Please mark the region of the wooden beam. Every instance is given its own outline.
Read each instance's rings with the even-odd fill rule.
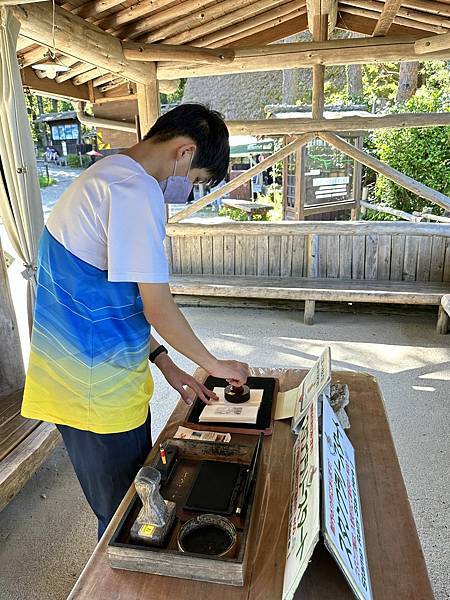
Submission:
[[[230,4],[228,0],[224,0],[192,15],[185,19],[171,23],[142,37],[142,41],[153,42],[164,39],[167,43],[178,44],[184,44],[194,39],[208,34],[212,32],[228,26],[248,17],[261,13],[268,9],[273,8],[284,3],[284,0],[239,0],[238,4],[234,5],[237,9],[230,12]]]
[[[81,85],[85,83],[90,82],[94,79],[104,75],[108,72],[104,69],[100,68],[95,68],[89,70],[86,72],[75,77],[71,80],[74,85],[77,86]]]
[[[332,0],[307,0],[308,18],[308,26],[315,42],[323,42],[327,40],[328,35],[329,13],[333,20],[332,28],[334,29],[334,25],[336,21],[337,9],[337,2],[332,2]],[[312,66],[312,118],[317,119],[323,117],[324,101],[325,65],[321,64],[317,64]]]
[[[62,83],[57,83],[56,80],[52,80],[47,78],[42,79],[37,76],[35,71],[31,67],[27,67],[21,70],[21,74],[23,85],[32,91],[45,96],[74,100],[89,101],[89,92],[88,87],[86,84],[78,86],[73,85],[73,83],[69,81]]]
[[[415,43],[415,49],[416,53],[420,55],[438,51],[450,50],[450,33],[417,40]]]
[[[138,84],[136,92],[137,94],[140,135],[143,138],[160,115],[160,103],[159,86],[156,77],[156,67],[152,65],[153,67],[154,78],[151,84],[144,85]]]
[[[403,26],[409,29],[414,29],[423,32],[433,32],[439,34],[446,33],[448,32],[448,28],[437,25],[430,24],[426,19],[418,20],[397,16],[393,19],[395,24]],[[359,16],[368,17],[377,23],[378,17],[380,13],[372,10],[362,9],[353,5],[349,2],[342,4],[342,8],[347,13]],[[389,31],[389,36],[394,34],[392,25]]]
[[[136,82],[147,83],[151,77],[147,66],[125,59],[120,40],[95,26],[55,5],[55,44],[57,50],[67,55],[101,68],[114,72]],[[21,35],[37,43],[51,47],[53,43],[52,24],[52,5],[49,1],[40,3],[14,7],[13,12],[21,24]]]
[[[404,7],[420,11],[422,11],[445,16],[450,17],[450,4],[438,1],[430,0],[403,0],[402,7]]]
[[[378,17],[378,13],[372,13],[368,15],[361,16],[361,14],[356,15],[347,11],[348,6],[340,5],[340,9],[338,13],[337,27],[344,30],[360,33],[369,36],[371,36],[377,22]],[[399,25],[394,22],[389,31],[389,36],[406,37],[411,36],[419,37],[419,35],[416,28],[403,25]]]
[[[385,0],[384,7],[373,32],[373,37],[381,36],[385,36],[388,32],[397,14],[403,0]]]
[[[154,13],[152,17],[154,20],[154,26],[157,27],[164,22],[170,21],[170,19],[175,18],[176,14],[173,10],[168,13],[163,9],[173,4],[173,0],[142,0],[136,4],[132,5],[102,19],[98,24],[104,30],[121,28],[123,32],[123,26],[130,22],[140,20],[152,13]],[[210,0],[203,0],[201,1],[195,0],[195,4],[183,3],[187,10],[194,10],[201,8],[201,4],[205,4]],[[179,11],[179,5],[175,8]],[[121,37],[121,31],[118,36]]]
[[[227,126],[231,135],[251,135],[255,136],[284,135],[296,135],[307,132],[331,131],[336,132],[359,131],[368,131],[387,128],[415,128],[445,126],[450,126],[450,111],[440,113],[399,113],[387,115],[363,117],[359,116],[341,117],[329,119],[293,118],[277,118],[243,121],[227,121]]]
[[[320,15],[327,15],[327,22],[328,35],[332,33],[336,25],[337,19],[337,7],[338,3],[337,0],[306,0],[308,12],[308,27],[314,38],[313,31],[317,31],[318,21],[315,19],[320,19]],[[321,37],[325,39],[325,33]]]
[[[77,15],[84,19],[87,19],[93,17],[97,17],[104,12],[113,8],[122,3],[123,0],[91,0],[71,10],[72,13]]]
[[[253,167],[247,170],[215,191],[208,194],[175,215],[168,221],[171,223],[176,223],[192,215],[215,200],[232,191],[256,175],[260,173],[277,162],[281,161],[289,155],[310,141],[315,138],[315,134],[307,133],[302,135]]]
[[[191,45],[202,47],[219,47],[223,45],[260,31],[283,23],[284,21],[306,14],[306,7],[303,0],[292,0],[287,3],[229,26],[195,40]]]
[[[447,7],[446,15],[441,10],[435,14],[407,8],[403,8],[403,3],[394,19],[394,23],[399,18],[410,19],[422,25],[426,23],[440,27],[450,27],[450,6]],[[361,8],[372,12],[382,13],[385,6],[385,4],[377,0],[341,0],[340,5],[343,8],[347,10],[348,6]]]
[[[188,62],[204,64],[225,64],[233,61],[235,52],[229,49],[218,50],[206,48],[200,48],[183,45],[155,44],[142,44],[130,42],[124,42],[123,45],[125,58],[134,61],[152,62],[161,61],[169,61]]]
[[[359,38],[330,40],[326,42],[318,42],[271,45],[253,48],[235,48],[235,58],[233,62],[226,65],[176,65],[162,63],[158,64],[158,79],[173,79],[183,77],[206,76],[212,75],[312,67],[313,64],[335,65],[377,63],[418,60],[414,45],[417,37],[401,37],[397,38]],[[445,60],[450,59],[450,50],[442,50],[428,54],[430,59]]]
[[[437,204],[447,210],[450,210],[450,198],[447,196],[423,184],[400,172],[365,152],[355,147],[333,133],[319,132],[319,137],[332,146],[363,164],[388,178],[398,185],[423,198]]]
[[[76,62],[70,69],[69,71],[62,73],[56,77],[56,82],[59,83],[63,83],[63,82],[71,79],[89,71],[93,69],[92,65],[84,62]]]
[[[230,42],[223,40],[226,46],[229,44],[235,47],[253,47],[263,45],[267,45],[303,31],[307,30],[307,18],[305,13],[299,16],[295,16],[279,23],[272,21],[268,22],[266,26],[258,27],[248,31],[245,37],[240,38],[234,42]]]
[[[28,4],[36,2],[41,2],[46,0],[0,0],[0,7],[3,6],[9,6],[21,4]]]
[[[167,223],[166,234],[170,237],[178,236],[182,237],[228,235],[247,235],[251,236],[264,235],[297,236],[318,234],[319,235],[394,235],[443,236],[450,239],[450,230],[447,224],[425,223],[417,223],[388,221],[304,221],[266,222],[256,221],[240,222],[235,221],[223,223],[194,223],[190,222],[180,223]]]

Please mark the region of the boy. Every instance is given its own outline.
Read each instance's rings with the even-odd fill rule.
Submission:
[[[64,193],[50,215],[40,242],[36,306],[31,349],[22,409],[23,416],[55,423],[62,435],[70,458],[85,495],[98,520],[98,535],[101,536],[151,448],[150,414],[148,403],[154,389],[148,362],[149,355],[171,385],[188,401],[185,385],[189,387],[207,404],[215,395],[175,365],[150,333],[150,324],[173,347],[211,374],[241,386],[248,376],[248,365],[236,361],[216,359],[195,335],[171,296],[168,281],[168,267],[163,244],[165,233],[165,202],[186,202],[194,182],[209,182],[214,185],[225,177],[229,159],[228,131],[220,115],[200,105],[184,104],[160,117],[142,141],[123,153],[104,158],[79,176]]]

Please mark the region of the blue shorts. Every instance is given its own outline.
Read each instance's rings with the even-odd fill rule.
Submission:
[[[98,536],[99,540],[148,455],[152,446],[150,409],[145,423],[139,427],[129,431],[109,434],[100,434],[63,425],[57,425],[65,444],[70,459],[87,501],[98,519]]]

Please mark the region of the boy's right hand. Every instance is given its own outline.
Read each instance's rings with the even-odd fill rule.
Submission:
[[[233,360],[217,360],[215,366],[210,370],[210,374],[215,377],[226,379],[231,385],[239,387],[246,383],[249,373],[249,368],[248,364]]]

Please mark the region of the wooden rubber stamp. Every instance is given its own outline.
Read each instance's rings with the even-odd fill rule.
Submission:
[[[244,385],[240,387],[236,387],[232,385],[229,385],[225,388],[224,393],[225,399],[229,402],[238,404],[246,402],[250,399],[250,390],[248,386]]]

